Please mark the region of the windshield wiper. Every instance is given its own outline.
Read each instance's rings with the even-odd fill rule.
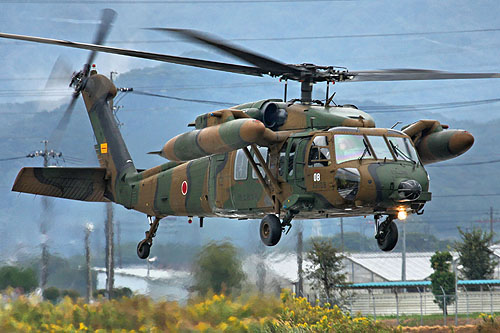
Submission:
[[[365,147],[365,148],[362,154],[359,158],[359,162],[360,160],[361,162],[367,152],[370,157],[371,155],[371,154],[369,150],[368,146],[365,140],[366,139],[363,139],[363,143]]]
[[[415,161],[407,155],[397,146],[391,141],[389,141],[391,145],[391,146],[394,150],[395,151],[397,156],[400,155],[407,159],[409,161],[414,162],[412,163],[416,164],[416,161]]]

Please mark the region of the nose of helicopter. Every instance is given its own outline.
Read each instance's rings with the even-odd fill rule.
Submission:
[[[465,131],[456,131],[456,132],[450,139],[448,144],[448,148],[451,153],[455,155],[460,155],[465,152],[472,146],[474,142],[474,138],[469,132]]]
[[[391,162],[381,163],[375,162],[368,165],[367,169],[361,168],[361,184],[358,196],[355,198],[361,203],[370,203],[374,204],[379,208],[391,208],[406,203],[411,204],[415,202],[425,202],[431,200],[431,194],[428,190],[429,186],[429,179],[427,173],[422,165],[410,163]]]

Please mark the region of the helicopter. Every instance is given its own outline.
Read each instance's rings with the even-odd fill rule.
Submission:
[[[349,82],[500,78],[500,73],[461,73],[419,69],[396,69],[365,71],[350,71],[342,67],[307,64],[286,64],[198,31],[155,27],[156,31],[177,34],[191,41],[215,48],[250,64],[242,65],[104,46],[104,42],[116,14],[112,9],[105,9],[102,14],[101,23],[93,44],[29,36],[0,33],[0,37],[82,49],[92,51],[82,70],[74,73],[71,84],[75,91],[63,118],[71,113],[77,98],[82,95],[97,143],[95,147],[100,166],[80,168],[59,167],[55,168],[25,167],[18,173],[12,191],[84,201],[113,202],[147,215],[149,228],[137,246],[137,254],[142,260],[148,257],[161,219],[170,216],[198,217],[201,228],[205,217],[222,217],[234,219],[261,219],[259,231],[262,242],[268,246],[274,246],[290,231],[294,217],[302,220],[374,215],[375,240],[382,251],[391,251],[399,240],[396,219],[405,219],[408,214],[423,214],[425,204],[433,198],[429,190],[429,177],[424,165],[451,159],[464,153],[474,144],[474,137],[465,130],[452,129],[436,120],[420,120],[397,130],[393,128],[377,128],[372,116],[353,105],[336,105],[329,93],[330,84]],[[148,152],[169,159],[166,163],[146,170],[136,168],[120,132],[111,107],[118,90],[111,81],[91,67],[98,51],[108,53],[246,75],[276,77],[285,82],[285,98],[260,100],[202,114],[187,126],[195,128],[168,140],[160,150]],[[301,99],[287,100],[287,80],[301,82]],[[326,97],[324,101],[312,99],[313,86],[318,83],[326,83]]]

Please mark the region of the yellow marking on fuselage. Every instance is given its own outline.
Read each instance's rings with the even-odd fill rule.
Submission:
[[[100,147],[101,154],[107,154],[108,152],[108,147],[107,143],[102,143],[101,142]]]

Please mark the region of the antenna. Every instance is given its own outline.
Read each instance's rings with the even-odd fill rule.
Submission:
[[[284,102],[288,101],[287,100],[287,94],[288,80],[285,80],[285,84],[284,97]]]

